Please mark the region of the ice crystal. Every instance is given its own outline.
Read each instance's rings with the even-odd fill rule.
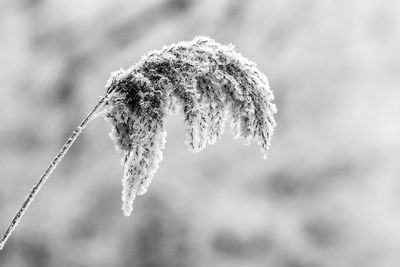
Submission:
[[[122,69],[113,73],[106,86],[108,97],[105,104],[105,118],[112,123],[113,129],[110,135],[118,150],[123,152],[122,163],[125,169],[122,181],[123,185],[122,198],[124,215],[130,215],[135,197],[145,193],[161,160],[166,137],[164,126],[165,113],[175,113],[179,109],[183,111],[186,128],[186,142],[190,149],[195,152],[204,149],[207,143],[213,144],[221,137],[226,123],[230,121],[235,138],[242,138],[247,145],[253,139],[257,141],[266,157],[275,125],[274,116],[276,108],[272,101],[274,97],[266,78],[253,63],[235,51],[233,45],[222,45],[207,37],[197,37],[191,41],[176,43],[151,52],[141,58],[138,63],[126,70]]]

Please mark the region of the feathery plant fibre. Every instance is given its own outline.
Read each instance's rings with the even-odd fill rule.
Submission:
[[[122,69],[113,73],[107,85],[109,97],[105,104],[105,117],[113,126],[111,137],[117,148],[123,152],[122,162],[125,167],[124,173],[122,197],[124,214],[129,215],[132,210],[132,203],[136,196],[145,193],[161,159],[166,137],[164,126],[164,119],[167,112],[175,113],[179,107],[183,112],[186,129],[186,143],[192,151],[196,152],[205,148],[207,143],[214,144],[223,133],[226,122],[231,122],[235,137],[241,138],[248,144],[253,138],[258,142],[265,157],[270,144],[270,140],[275,126],[274,115],[276,109],[272,101],[273,95],[269,87],[267,78],[258,70],[254,64],[235,51],[232,45],[225,46],[205,37],[198,37],[191,41],[177,43],[149,53],[141,58],[138,63],[127,70]]]
[[[121,69],[112,73],[106,85],[107,93],[74,132],[30,193],[0,241],[0,249],[2,248],[36,194],[81,132],[96,115],[103,115],[112,125],[111,138],[114,142],[117,150],[123,153],[122,163],[124,167],[122,198],[124,215],[129,216],[132,211],[132,206],[135,196],[145,194],[161,160],[167,134],[164,127],[166,114],[182,111],[186,128],[186,143],[193,152],[201,151],[206,145],[215,143],[223,134],[226,123],[230,123],[235,138],[243,139],[248,145],[253,139],[259,144],[265,159],[270,145],[270,141],[276,124],[274,118],[276,107],[272,102],[274,98],[266,77],[258,69],[255,64],[236,52],[232,45],[222,45],[207,37],[197,37],[191,41],[176,43],[148,53],[127,70]]]

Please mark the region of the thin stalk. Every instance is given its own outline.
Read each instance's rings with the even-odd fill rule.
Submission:
[[[14,217],[6,230],[1,238],[0,243],[0,250],[2,250],[5,244],[18,224],[21,220],[24,214],[40,190],[43,185],[47,180],[51,174],[65,155],[69,149],[91,120],[95,118],[97,114],[95,113],[102,108],[105,101],[108,96],[109,95],[105,95],[97,104],[94,108],[81,123],[74,131],[58,153],[52,161],[50,165],[42,175],[38,181],[33,187],[20,208]]]

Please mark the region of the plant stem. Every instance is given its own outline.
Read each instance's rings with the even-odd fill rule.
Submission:
[[[57,166],[77,138],[82,132],[86,127],[90,121],[96,117],[96,112],[102,108],[105,101],[109,94],[106,94],[97,104],[94,108],[81,123],[74,131],[70,137],[63,146],[39,180],[33,187],[20,208],[12,220],[10,224],[6,230],[1,238],[0,243],[0,250],[2,250],[5,244],[16,227],[21,220],[23,215],[38,193],[43,185]]]

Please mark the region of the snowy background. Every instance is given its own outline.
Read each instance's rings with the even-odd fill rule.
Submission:
[[[394,267],[400,265],[400,116],[400,2],[395,0],[381,1],[273,0],[231,1],[159,0],[125,1],[83,0],[78,1],[18,0],[0,2],[0,232],[6,227],[30,189],[69,135],[105,92],[104,85],[111,71],[131,65],[149,50],[181,40],[190,40],[197,34],[207,35],[222,43],[234,43],[238,51],[255,62],[268,77],[278,105],[277,128],[268,158],[265,162],[256,144],[247,147],[227,133],[221,141],[198,154],[190,154],[184,144],[184,130],[181,116],[168,117],[168,137],[163,161],[147,193],[136,199],[132,216],[127,218],[122,215],[120,198],[122,170],[120,158],[108,136],[111,126],[101,119],[94,121],[76,143],[40,193],[0,256],[0,267],[95,266],[135,267],[260,266],[289,267]]]

